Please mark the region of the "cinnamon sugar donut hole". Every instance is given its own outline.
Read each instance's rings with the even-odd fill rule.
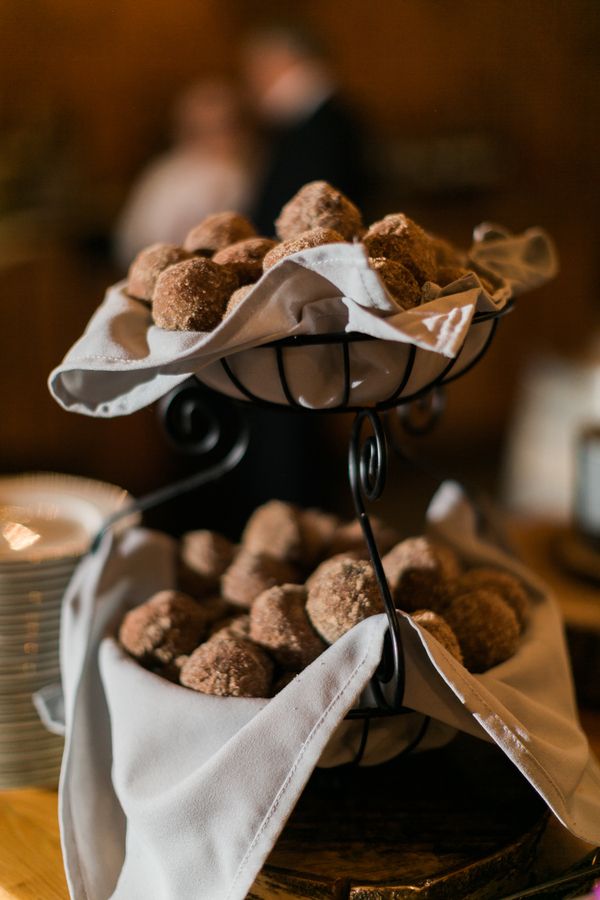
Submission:
[[[304,543],[300,512],[293,504],[277,500],[272,500],[258,507],[249,518],[242,534],[241,542],[245,550],[254,554],[264,554],[291,563],[301,562],[304,555]]]
[[[237,285],[234,277],[225,267],[217,265],[208,259],[196,257],[169,267],[163,271],[157,280],[153,297],[152,314],[155,324],[163,329],[207,332],[215,328],[221,320],[231,294]]]
[[[298,585],[286,584],[269,588],[257,597],[250,610],[250,638],[257,644],[267,650],[279,665],[296,672],[306,667],[325,650],[326,646],[312,626],[305,608],[307,596],[305,587]]]
[[[431,239],[422,228],[402,213],[394,213],[386,216],[381,220],[372,224],[363,238],[370,257],[376,258],[383,257],[400,262],[411,271],[420,285],[427,281],[434,280],[437,270],[435,254]]]
[[[153,295],[157,279],[166,268],[172,265],[189,259],[190,255],[181,247],[172,244],[162,243],[155,243],[139,252],[129,267],[127,286],[127,293],[134,298],[150,303]]]
[[[318,246],[335,243],[343,242],[345,240],[340,233],[334,230],[320,227],[316,227],[308,231],[303,232],[294,238],[275,245],[265,256],[263,260],[263,270],[266,271],[283,259],[295,253]]]
[[[381,258],[369,258],[369,266],[376,271],[384,283],[386,288],[401,307],[406,310],[418,306],[421,301],[421,289],[413,274],[406,266],[399,262],[379,257]]]
[[[233,559],[236,549],[233,543],[217,532],[205,529],[201,529],[185,533],[182,537],[180,544],[180,560],[179,577],[182,588],[193,595],[200,596],[215,591],[219,586],[221,576]]]
[[[504,601],[511,607],[518,621],[520,630],[524,628],[528,621],[530,609],[530,601],[527,593],[522,583],[514,576],[508,572],[499,569],[488,567],[478,567],[466,572],[448,586],[448,591],[453,597],[480,588],[497,592]]]
[[[368,565],[368,560],[364,558],[366,554],[366,550],[363,547],[362,552],[355,550],[348,550],[334,555],[326,559],[318,565],[306,580],[305,585],[306,589],[309,590],[318,583],[322,576],[326,575],[331,571],[336,569],[338,563],[342,560],[355,561],[360,560]]]
[[[240,287],[233,291],[227,304],[225,310],[224,317],[229,316],[240,304],[254,287],[254,284],[248,284]]]
[[[398,608],[409,611],[425,608],[438,612],[443,611],[448,601],[445,589],[448,582],[458,577],[460,573],[460,566],[456,556],[450,549],[423,536],[419,536],[406,539],[395,546],[382,559],[383,566],[393,598]]]
[[[297,237],[302,233],[315,228],[331,229],[337,232],[346,240],[351,240],[360,234],[363,229],[362,217],[360,211],[344,194],[324,181],[313,181],[304,185],[289,202],[285,204],[275,224],[277,236],[283,241],[288,241]]]
[[[228,266],[236,275],[239,285],[243,286],[257,281],[263,273],[263,259],[268,252],[278,245],[275,241],[264,237],[250,237],[232,244],[216,252],[212,258],[215,263]]]
[[[450,626],[442,616],[431,610],[419,610],[412,614],[412,619],[429,633],[459,662],[463,665],[463,657],[458,640],[454,632]]]
[[[242,638],[249,639],[250,618],[248,614],[240,614],[242,615],[230,616],[216,622],[210,627],[208,639],[216,638],[231,637]]]
[[[327,643],[332,644],[355,625],[366,618],[384,611],[384,606],[371,565],[364,561],[356,561],[349,559],[341,559],[324,574],[309,588],[306,609],[309,618],[316,631]]]
[[[514,612],[495,591],[485,588],[479,588],[454,598],[444,613],[444,617],[458,638],[466,667],[470,671],[476,673],[483,672],[511,657],[517,650],[519,638],[519,626]]]
[[[189,252],[205,256],[210,256],[230,245],[248,238],[256,237],[256,232],[254,227],[247,218],[234,211],[226,211],[210,215],[188,232],[184,242],[184,249]]]
[[[221,580],[221,588],[224,599],[238,607],[249,608],[257,596],[265,590],[277,584],[297,582],[297,569],[284,561],[262,554],[255,554],[242,548],[231,565],[224,573]]]
[[[202,693],[230,697],[269,697],[273,671],[273,664],[265,652],[247,640],[233,637],[226,637],[219,639],[214,638],[198,647],[190,656],[181,669],[180,684]]]
[[[340,526],[340,522],[337,516],[327,513],[315,508],[299,510],[299,521],[304,550],[303,557],[303,563],[308,570],[315,567],[319,561],[329,554],[329,548],[336,531]]]
[[[178,656],[190,653],[201,641],[207,630],[207,620],[200,606],[189,595],[173,590],[163,590],[153,595],[149,600],[129,611],[125,616],[120,627],[118,637],[121,644],[130,654],[145,664],[171,664]]]
[[[337,528],[329,548],[332,556],[349,551],[356,552],[364,559],[369,557],[368,549],[360,523],[357,518]],[[373,516],[369,520],[380,554],[386,553],[400,539],[397,531],[389,526],[377,517]]]

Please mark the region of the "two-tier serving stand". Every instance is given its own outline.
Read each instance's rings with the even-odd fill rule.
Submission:
[[[436,375],[416,390],[410,391],[411,376],[423,353],[431,353],[411,344],[397,373],[396,388],[387,396],[375,398],[371,404],[352,405],[352,349],[359,343],[379,340],[360,333],[335,333],[295,336],[260,345],[274,354],[275,368],[285,402],[277,403],[263,398],[246,384],[236,372],[235,357],[222,357],[219,361],[225,381],[223,392],[242,399],[212,405],[207,392],[194,377],[176,388],[160,402],[159,410],[169,441],[178,449],[203,459],[205,463],[199,472],[188,478],[158,490],[135,501],[135,511],[144,511],[216,480],[237,466],[245,454],[249,441],[248,427],[244,419],[244,404],[252,404],[258,407],[293,410],[300,414],[354,414],[348,454],[348,472],[355,510],[362,529],[388,619],[388,625],[381,662],[371,682],[368,702],[350,711],[346,718],[363,720],[362,735],[353,762],[358,765],[366,749],[370,721],[374,718],[413,712],[403,706],[405,679],[404,658],[398,618],[365,502],[373,502],[381,496],[385,486],[388,464],[388,441],[382,414],[396,410],[404,428],[411,434],[424,433],[436,423],[443,409],[443,391],[446,385],[467,373],[484,356],[494,337],[499,320],[514,307],[510,301],[499,310],[474,313],[468,334],[477,348],[475,352],[466,349],[466,338],[459,350]],[[314,409],[303,405],[290,382],[289,371],[294,365],[294,354],[310,352],[312,347],[322,352],[325,347],[338,356],[341,368],[340,401],[333,406]],[[410,752],[424,738],[429,722],[425,717],[420,729],[402,752]],[[96,543],[115,520],[133,512],[129,507],[109,519],[96,539]],[[411,413],[419,406],[421,410],[417,421]]]

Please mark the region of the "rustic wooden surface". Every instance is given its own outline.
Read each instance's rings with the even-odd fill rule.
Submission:
[[[420,898],[463,897],[475,889],[479,900],[487,896],[482,885],[485,881],[498,896],[497,873],[524,870],[530,860],[541,810],[535,796],[487,745],[477,745],[481,755],[479,767],[469,761],[474,746],[467,738],[438,754],[403,760],[399,764],[359,773],[357,779],[346,773],[317,775],[248,896],[257,900],[297,900],[301,898],[343,900],[401,900],[405,897]],[[57,792],[34,788],[0,792],[0,900],[67,900],[68,894],[63,872],[57,818]],[[564,576],[549,559],[545,551],[552,534],[542,523],[534,529],[512,529],[513,538],[526,559],[555,590],[569,620],[596,617],[587,588]],[[600,711],[582,710],[582,724],[595,751],[600,757]],[[386,890],[372,887],[387,871],[396,873]],[[499,798],[485,793],[502,783],[506,787]],[[416,887],[408,894],[404,886],[408,881]],[[455,870],[462,869],[460,883]],[[320,846],[318,855],[310,844]],[[354,873],[351,886],[348,870]],[[427,873],[431,883],[422,882]]]
[[[58,830],[56,791],[32,788],[0,792],[0,900],[67,900],[68,894],[63,871]],[[297,880],[295,885],[290,869],[304,866],[307,853],[306,843],[294,849],[293,842],[294,831],[304,838],[307,834],[292,821],[288,831],[269,860],[269,871],[264,870],[253,889],[256,899],[285,900],[307,896],[314,898],[343,898],[347,883],[346,877],[333,884],[338,894],[326,880],[327,872],[322,876],[317,873],[308,878],[313,890],[312,895],[299,893],[306,885],[307,878]],[[385,817],[370,814],[364,821],[365,848],[355,840],[350,846],[347,856],[353,864],[357,852],[362,854],[360,873],[364,873],[365,855],[373,851],[373,838],[386,827]],[[593,711],[581,711],[582,724],[596,753],[600,756],[600,713]],[[453,853],[464,855],[461,833],[445,834],[446,862],[450,867]],[[376,858],[385,860],[388,853],[395,854],[398,850],[387,840]],[[404,820],[404,827],[415,831],[419,824],[417,815]],[[349,900],[362,900],[367,895],[354,892]],[[455,829],[461,828],[460,818],[456,815],[453,820]],[[316,822],[322,833],[326,830],[322,822]],[[346,812],[345,808],[336,818],[343,819]],[[284,889],[280,883],[285,877],[287,885]],[[331,848],[331,834],[326,834],[328,842]],[[388,900],[381,893],[378,900]],[[454,839],[454,850],[450,842]]]
[[[50,789],[31,788],[20,790],[0,792],[0,900],[66,900],[68,893],[63,870],[57,816],[57,792]]]
[[[537,844],[546,820],[545,806],[497,748],[463,735],[445,749],[401,759],[372,769],[316,772],[249,896],[251,900],[347,898],[354,900],[403,900],[416,897],[431,900],[455,900],[473,895],[482,900],[500,897],[522,887],[533,867]]]

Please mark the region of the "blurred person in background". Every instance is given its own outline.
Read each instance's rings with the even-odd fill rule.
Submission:
[[[302,185],[313,180],[326,180],[345,193],[356,203],[361,204],[365,195],[365,171],[362,148],[362,129],[356,117],[340,96],[340,90],[320,42],[308,31],[302,27],[284,24],[274,24],[249,33],[242,46],[242,68],[244,79],[264,130],[265,146],[262,173],[258,176],[256,196],[251,215],[260,233],[273,234],[273,224],[281,208]]]
[[[239,93],[233,84],[218,80],[207,80],[189,86],[175,101],[173,112],[173,146],[168,152],[149,163],[133,187],[117,226],[115,238],[117,260],[121,265],[128,266],[134,256],[145,246],[157,242],[182,244],[187,232],[209,214],[227,209],[248,212],[254,181],[254,142],[247,118],[243,112]]]

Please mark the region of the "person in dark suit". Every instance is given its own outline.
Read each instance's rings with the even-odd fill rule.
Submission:
[[[246,82],[265,130],[265,158],[262,176],[258,181],[252,218],[261,233],[273,234],[273,224],[281,208],[305,183],[315,180],[327,180],[360,206],[365,196],[366,174],[364,162],[362,130],[357,118],[341,97],[322,48],[314,36],[297,27],[279,25],[258,30],[247,37],[243,49],[243,70]]]

